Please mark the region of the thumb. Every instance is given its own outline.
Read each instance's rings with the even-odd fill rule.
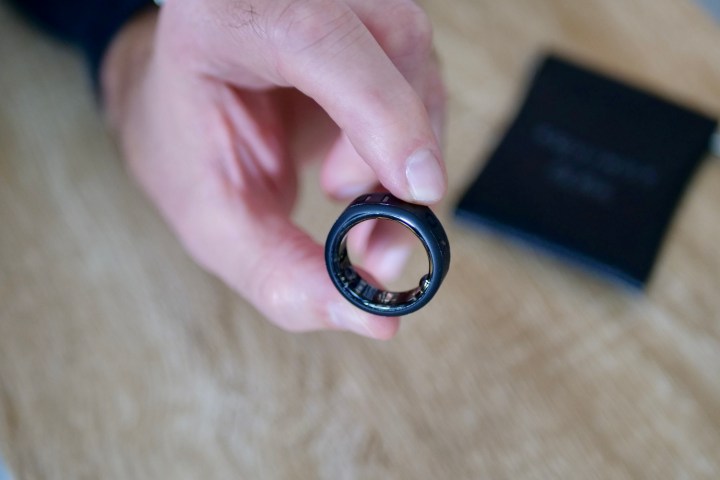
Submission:
[[[370,338],[390,339],[399,329],[399,319],[372,315],[353,306],[336,290],[326,271],[323,248],[282,215],[266,212],[255,217],[252,212],[227,203],[224,208],[215,204],[209,209],[200,207],[185,220],[179,231],[180,236],[191,255],[205,268],[219,277],[244,297],[273,323],[288,331],[304,331],[328,329],[347,330]]]

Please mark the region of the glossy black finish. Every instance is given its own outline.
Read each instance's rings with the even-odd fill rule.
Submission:
[[[379,315],[388,316],[399,316],[414,312],[429,302],[438,290],[449,268],[450,260],[450,250],[447,236],[438,219],[428,207],[405,202],[387,193],[374,193],[361,196],[354,200],[340,216],[330,231],[325,245],[325,255],[328,272],[338,290],[352,303],[363,310]],[[431,270],[419,280],[418,287],[404,292],[391,292],[378,289],[371,285],[354,269],[347,254],[346,239],[348,232],[359,223],[372,219],[389,219],[400,223],[412,231],[421,241],[428,255]]]

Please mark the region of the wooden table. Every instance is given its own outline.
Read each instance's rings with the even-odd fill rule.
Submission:
[[[501,237],[457,226],[449,212],[510,116],[532,59],[547,49],[564,52],[684,102],[720,113],[720,29],[691,2],[678,0],[424,0],[433,21],[451,95],[448,151],[451,195],[439,210],[451,238],[455,263],[437,300],[405,322],[398,338],[384,344],[340,333],[288,334],[268,324],[251,307],[193,264],[127,175],[99,119],[81,62],[73,53],[39,35],[3,6],[0,10],[0,436],[0,448],[19,479],[251,478],[274,479],[495,479],[720,478],[720,163],[708,160],[698,172],[674,222],[647,294],[639,296]],[[317,177],[310,171],[297,219],[321,239],[341,209],[317,194]]]

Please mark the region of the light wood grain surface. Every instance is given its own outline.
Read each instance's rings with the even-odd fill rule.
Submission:
[[[553,48],[690,104],[720,114],[720,29],[693,4],[682,0],[424,0],[434,23],[451,97],[447,156],[451,196],[438,210],[452,240],[454,263],[438,299],[404,323],[398,338],[384,344],[340,333],[288,334],[268,324],[242,300],[193,264],[127,175],[99,119],[81,61],[71,51],[44,38],[0,5],[0,448],[18,479],[162,479],[170,478],[345,479],[535,479],[720,478],[720,163],[708,160],[698,172],[676,218],[646,295],[637,295],[502,238],[456,225],[449,212],[504,127],[522,88],[526,71],[538,53]],[[320,240],[343,206],[328,203],[318,191],[316,174],[309,172],[297,218]]]

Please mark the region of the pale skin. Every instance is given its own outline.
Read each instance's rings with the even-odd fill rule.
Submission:
[[[444,124],[445,95],[440,73],[433,53],[430,23],[421,9],[410,0],[168,0],[159,12],[146,12],[127,25],[114,40],[103,62],[102,87],[106,114],[130,170],[191,255],[205,269],[222,279],[276,325],[291,331],[339,329],[378,339],[390,339],[398,331],[400,319],[374,316],[351,306],[335,289],[326,272],[322,247],[291,221],[290,214],[296,198],[298,169],[303,168],[304,156],[316,155],[325,145],[320,184],[330,199],[346,200],[380,187],[412,203],[433,205],[446,195],[446,174],[439,140]],[[351,248],[377,280],[388,280],[399,274],[410,252],[407,235],[386,224],[364,224],[352,232]],[[297,148],[298,138],[320,149]]]

